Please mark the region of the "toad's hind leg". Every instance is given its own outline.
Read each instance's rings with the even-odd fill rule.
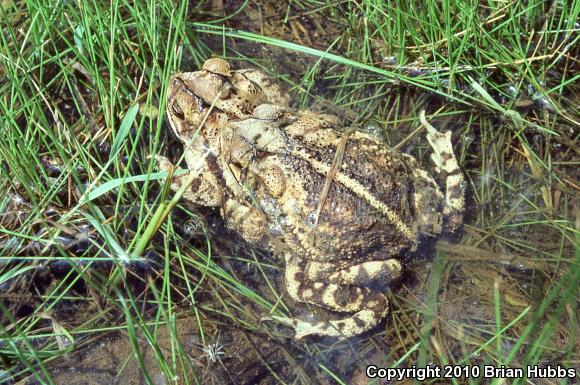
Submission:
[[[296,332],[296,338],[300,339],[310,335],[346,338],[360,334],[372,328],[387,314],[388,308],[387,300],[384,294],[372,291],[370,289],[336,284],[310,281],[307,277],[306,263],[301,259],[287,252],[286,257],[286,287],[291,297],[297,301],[306,302],[336,311],[354,313],[349,317],[337,320],[323,321],[309,321],[297,319],[278,317],[274,318],[294,328]]]
[[[452,148],[451,139],[451,131],[447,131],[443,133],[438,132],[425,118],[425,112],[421,111],[420,116],[421,122],[427,130],[427,139],[433,150],[431,158],[435,165],[436,172],[443,176],[445,183],[445,200],[443,212],[446,219],[445,230],[452,232],[456,230],[462,222],[464,209],[464,202],[465,184],[463,175],[459,167]]]
[[[310,281],[319,282],[333,283],[341,285],[348,285],[367,286],[376,285],[384,287],[389,285],[398,280],[402,272],[402,267],[400,262],[396,259],[386,259],[388,260],[368,261],[353,265],[348,265],[341,269],[340,263],[332,262],[324,262],[310,261],[307,265],[307,276]]]

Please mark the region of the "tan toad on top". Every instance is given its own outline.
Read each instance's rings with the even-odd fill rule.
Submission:
[[[215,58],[207,61],[201,71],[175,74],[170,80],[167,111],[171,128],[184,143],[186,167],[197,176],[184,197],[197,204],[218,207],[227,225],[253,245],[267,247],[285,259],[286,287],[289,295],[297,301],[308,302],[337,312],[350,313],[343,319],[327,321],[314,321],[274,317],[296,329],[296,338],[312,335],[348,337],[360,334],[375,326],[387,313],[387,300],[383,291],[401,275],[401,265],[397,257],[415,251],[423,236],[434,236],[444,231],[453,231],[462,223],[464,182],[451,146],[450,133],[441,134],[425,122],[428,141],[433,149],[432,159],[445,189],[441,190],[433,178],[409,155],[392,150],[375,138],[352,130],[344,132],[337,117],[288,107],[288,96],[260,71],[249,69],[231,71],[228,62]],[[167,159],[158,156],[162,170],[172,166]],[[184,177],[174,179],[172,188],[178,189]]]

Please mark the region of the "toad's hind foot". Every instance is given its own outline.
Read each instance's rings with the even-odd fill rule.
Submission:
[[[285,256],[286,264],[285,278],[288,294],[296,301],[305,302],[326,308],[330,310],[351,314],[346,318],[326,321],[312,321],[280,317],[272,317],[277,320],[294,328],[296,332],[296,338],[300,339],[311,335],[320,336],[336,337],[342,339],[361,334],[376,326],[386,315],[388,311],[388,301],[384,294],[367,288],[333,283],[310,281],[305,270],[307,262],[288,252]]]
[[[344,339],[361,334],[369,330],[377,324],[380,320],[386,316],[388,308],[385,304],[380,312],[370,309],[364,309],[345,319],[325,321],[309,321],[291,318],[272,316],[272,318],[295,329],[295,338],[299,340],[309,336],[319,336],[332,337]]]
[[[440,174],[445,184],[445,201],[443,209],[443,214],[446,219],[445,231],[454,232],[460,225],[463,221],[465,185],[464,178],[454,154],[451,142],[451,131],[447,131],[443,133],[438,132],[426,119],[424,110],[420,112],[420,119],[422,124],[427,130],[427,139],[433,150],[431,158],[435,165],[436,172]]]

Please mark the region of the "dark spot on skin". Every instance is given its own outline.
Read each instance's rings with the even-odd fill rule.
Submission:
[[[445,162],[451,159],[452,157],[453,159],[453,155],[447,152],[442,152],[441,155],[441,157],[443,160]]]
[[[208,169],[212,174],[217,182],[218,182],[218,186],[227,186],[220,167],[218,163],[217,158],[214,154],[210,153],[207,157],[206,160],[206,164]],[[205,143],[203,143],[207,146],[209,144]]]
[[[198,177],[200,178],[195,178],[191,185],[190,186],[190,190],[193,191],[197,191],[199,188],[201,184],[202,177]]]
[[[360,317],[356,315],[352,317],[352,319],[355,324],[358,328],[362,328],[366,325],[364,321],[360,319]]]
[[[346,322],[342,321],[338,321],[336,324],[336,326],[339,330],[340,331],[342,332],[346,326]]]
[[[447,172],[447,176],[453,176],[461,174],[461,170],[458,168],[457,168],[452,171],[448,173]]]
[[[449,199],[458,199],[462,196],[462,192],[459,186],[451,186],[447,192]]]
[[[349,287],[341,287],[333,293],[334,302],[340,307],[343,307],[353,302],[352,296],[356,296],[356,292]]]
[[[301,271],[297,271],[296,273],[295,271],[294,277],[293,277],[296,282],[303,282],[304,278],[304,273]]]
[[[366,268],[360,266],[358,269],[356,278],[355,279],[358,285],[362,285],[366,284],[368,285],[371,281],[371,277],[368,272]]]
[[[298,294],[299,298],[310,301],[320,298],[320,293],[319,291],[314,289],[313,284],[312,282],[307,280],[303,282],[303,276],[301,272],[300,274],[301,280],[297,280],[298,283],[299,281]],[[311,292],[310,296],[306,296],[304,292],[308,290],[312,291]],[[294,275],[297,276],[298,274]]]
[[[245,100],[241,103],[240,107],[240,111],[245,115],[251,115],[255,107],[253,104]]]

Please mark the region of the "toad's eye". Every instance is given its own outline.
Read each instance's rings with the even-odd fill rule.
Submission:
[[[185,119],[184,114],[182,110],[177,101],[174,101],[171,106],[172,111],[174,115],[178,117],[180,119]]]

